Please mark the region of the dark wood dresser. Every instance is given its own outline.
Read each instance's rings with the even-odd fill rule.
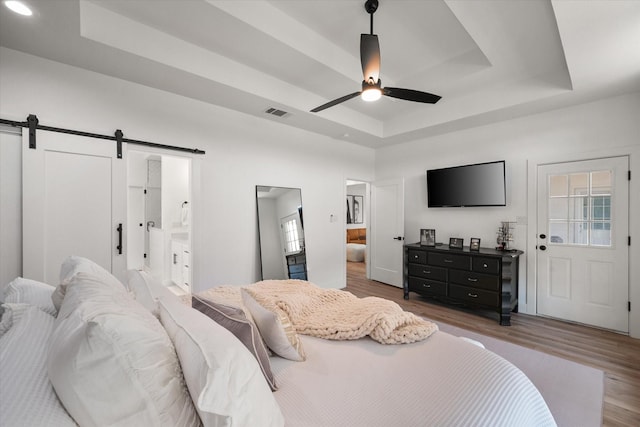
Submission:
[[[495,310],[500,314],[500,325],[510,325],[510,313],[518,309],[518,279],[519,257],[524,253],[518,250],[504,251],[482,248],[478,251],[470,251],[468,247],[461,249],[451,249],[447,246],[426,247],[417,243],[404,245],[404,298],[409,300],[409,293],[414,292],[426,297],[433,297],[445,302]]]
[[[290,279],[294,279],[307,280],[306,260],[306,256],[305,251],[299,252],[301,253],[286,256],[287,266],[288,275]]]

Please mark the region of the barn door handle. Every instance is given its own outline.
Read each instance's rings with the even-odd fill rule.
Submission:
[[[115,248],[118,250],[118,254],[122,254],[122,232],[123,230],[122,223],[119,223],[117,228],[118,236],[118,246]]]

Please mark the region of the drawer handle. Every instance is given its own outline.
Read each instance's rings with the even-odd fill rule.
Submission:
[[[429,270],[423,270],[423,274],[429,274],[432,272]]]
[[[451,263],[454,261],[451,259],[444,259],[444,262],[447,263]]]
[[[479,295],[475,294],[468,293],[468,296],[473,298],[477,298],[478,296]]]
[[[488,266],[485,262],[483,265],[483,268],[488,268]]]
[[[468,281],[473,282],[477,282],[478,280],[477,278],[473,278],[469,277],[468,280]]]
[[[420,257],[418,255],[414,255],[414,259],[418,259]]]
[[[431,285],[429,285],[423,284],[423,287],[426,288],[431,288]]]

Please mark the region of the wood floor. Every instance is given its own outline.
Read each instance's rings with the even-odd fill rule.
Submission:
[[[640,339],[632,339],[625,335],[560,321],[518,313],[512,313],[511,326],[499,326],[497,313],[481,313],[460,308],[451,308],[420,297],[412,292],[409,300],[404,300],[402,289],[366,279],[364,263],[347,262],[347,290],[360,297],[375,296],[393,300],[406,310],[436,321],[440,321],[462,328],[597,368],[605,372],[603,426],[640,426]]]

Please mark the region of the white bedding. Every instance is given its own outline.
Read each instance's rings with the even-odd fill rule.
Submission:
[[[467,341],[443,332],[436,332],[425,341],[400,345],[382,345],[368,338],[352,341],[331,341],[305,336],[301,337],[307,353],[307,360],[302,363],[275,357],[271,358],[272,367],[280,389],[274,393],[288,426],[368,426],[513,426],[554,426],[555,422],[543,398],[527,377],[516,367],[499,356]]]
[[[352,262],[365,262],[365,253],[366,245],[357,243],[347,243],[347,261]]]
[[[343,341],[328,340],[299,335],[307,355],[303,363],[275,356],[269,358],[279,389],[268,396],[276,399],[287,427],[301,427],[450,426],[556,426],[553,418],[541,395],[524,373],[503,358],[471,342],[437,330],[425,340],[409,344],[383,345],[369,338]],[[15,305],[28,305],[24,315],[14,317],[12,306],[10,323],[7,310],[0,321],[5,328],[0,336],[0,397],[0,426],[75,425],[48,379],[46,365],[51,358],[47,351],[50,342],[67,347],[48,336],[55,328],[55,318],[31,305],[42,299],[22,291],[23,300],[17,301]],[[226,346],[213,345],[209,350],[225,352]],[[131,316],[132,310],[126,309],[117,312],[123,316]],[[53,290],[42,286],[40,292],[51,295]],[[60,311],[63,315],[71,301],[64,302]],[[240,298],[227,295],[231,304]],[[241,407],[253,410],[252,405],[245,402]],[[155,325],[156,319],[150,315],[145,317]],[[124,421],[121,426],[139,425]],[[206,321],[214,321],[205,316]]]

